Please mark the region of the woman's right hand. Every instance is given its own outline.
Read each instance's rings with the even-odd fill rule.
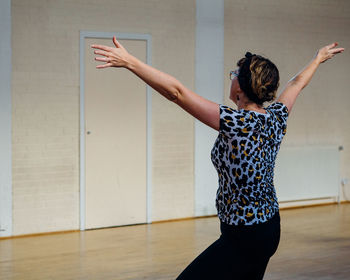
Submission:
[[[98,61],[105,62],[105,64],[99,65],[95,67],[99,69],[110,67],[127,67],[129,62],[130,55],[124,47],[117,41],[115,35],[113,38],[113,42],[115,46],[115,48],[103,45],[91,45],[91,47],[95,49],[94,54],[100,55],[103,57],[96,57],[95,60]]]
[[[316,58],[321,64],[334,56],[339,53],[341,53],[346,49],[342,48],[334,48],[339,44],[336,42],[319,49],[318,52],[316,54]]]

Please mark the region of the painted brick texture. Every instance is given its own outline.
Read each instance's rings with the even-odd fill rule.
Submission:
[[[133,33],[146,33],[152,35],[153,66],[173,75],[190,88],[194,90],[195,1],[162,1],[158,0],[146,1],[52,1],[33,0],[27,1],[12,0],[13,79],[12,83],[13,107],[13,215],[14,235],[75,229],[79,228],[79,57],[79,30]],[[193,216],[193,118],[188,116],[174,104],[169,103],[166,99],[154,93],[152,113],[153,153],[153,193],[152,198],[153,220],[169,219]]]
[[[345,0],[335,1],[328,0],[316,1],[289,1],[285,0],[279,1],[270,0],[266,1],[233,1],[225,0],[225,73],[236,68],[236,62],[248,51],[268,57],[276,64],[280,72],[280,93],[284,85],[312,59],[318,48],[335,41],[345,48],[350,45],[350,2]],[[290,146],[329,146],[344,146],[344,150],[340,154],[340,176],[344,178],[350,178],[350,112],[349,108],[350,98],[347,81],[349,76],[348,66],[350,62],[349,49],[344,53],[320,66],[311,82],[302,92],[298,98],[289,118],[287,135],[283,141],[283,145]],[[225,78],[225,103],[232,106],[233,103],[229,100],[229,74]],[[350,196],[350,185],[347,184],[341,198],[349,200]]]

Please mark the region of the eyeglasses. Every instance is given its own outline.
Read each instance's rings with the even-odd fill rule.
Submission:
[[[235,71],[230,71],[230,80],[233,80],[236,76],[237,78],[239,74],[239,70],[233,70]]]
[[[239,74],[239,70],[233,70],[235,71],[231,71],[230,74],[230,80],[233,80],[236,76],[237,78]]]

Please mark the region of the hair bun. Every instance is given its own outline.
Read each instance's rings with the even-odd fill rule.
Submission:
[[[279,73],[277,67],[268,59],[250,52],[246,52],[245,57],[239,60],[237,64],[239,68],[238,81],[241,89],[251,101],[261,105],[266,101],[270,101],[274,99],[276,91],[278,87],[279,83]]]

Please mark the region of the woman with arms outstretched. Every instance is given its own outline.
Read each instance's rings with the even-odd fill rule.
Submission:
[[[277,68],[269,59],[247,52],[244,58],[240,59],[237,64],[237,69],[230,73],[231,83],[230,98],[237,106],[237,110],[208,100],[188,89],[173,77],[145,64],[133,56],[113,37],[115,48],[101,45],[91,45],[95,49],[96,60],[104,63],[96,68],[121,67],[128,69],[169,100],[175,103],[200,121],[219,132],[211,153],[211,159],[218,173],[219,183],[216,200],[221,233],[220,237],[202,253],[179,275],[177,279],[241,279],[248,280],[262,279],[271,256],[276,252],[280,238],[280,224],[279,207],[273,182],[275,160],[283,137],[286,133],[287,119],[300,92],[309,82],[321,63],[344,51],[344,48],[336,48],[338,44],[334,43],[320,49],[308,65],[289,81],[276,101],[267,107],[263,107],[263,103],[274,101],[279,82],[279,73]]]

